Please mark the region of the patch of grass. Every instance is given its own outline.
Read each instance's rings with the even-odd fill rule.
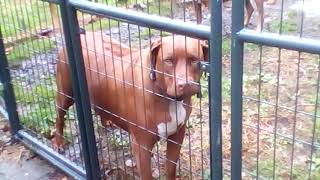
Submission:
[[[229,78],[224,77],[222,80],[222,98],[225,99],[230,99],[231,95],[231,79]]]
[[[0,12],[0,28],[2,32],[4,39],[14,40],[24,34],[34,33],[42,28],[46,28],[46,26],[51,26],[52,22],[49,9],[49,4],[41,1],[33,0],[28,1],[6,0],[1,0],[0,7],[1,11]],[[38,39],[34,40],[28,39],[23,42],[20,42],[13,46],[13,50],[11,50],[7,56],[10,65],[18,65],[22,60],[30,58],[33,54],[38,53],[43,53],[54,47],[53,42],[48,39]]]
[[[44,53],[54,48],[55,47],[54,42],[48,39],[37,39],[35,40],[31,40],[23,42],[17,45],[13,46],[13,50],[9,52],[9,53],[7,56],[9,64],[10,65],[16,65],[20,63],[21,63],[21,61],[26,59],[30,59],[33,55],[38,54]]]
[[[44,104],[48,103],[43,100],[46,99],[48,101],[54,100],[56,90],[55,89],[57,88],[54,88],[50,87],[43,83],[43,81],[41,82],[39,82],[39,84],[30,89],[27,89],[21,85],[16,83],[14,83],[14,90],[16,98],[16,99],[19,103],[26,104],[31,104],[29,103],[37,104],[41,104],[46,105]]]
[[[270,97],[270,93],[268,89],[265,86],[271,85],[276,83],[276,77],[271,75],[272,74],[261,73],[261,77],[260,79],[259,74],[255,74],[251,75],[245,74],[243,76],[244,88],[244,92],[248,92],[252,95],[257,95],[259,94],[258,87],[259,83],[261,84],[260,95],[260,99],[263,100],[268,101]]]
[[[250,51],[254,51],[258,50],[259,46],[260,45],[249,43],[245,43],[244,49]]]
[[[162,31],[162,33],[160,33],[160,31],[159,30],[151,29],[149,31],[149,28],[147,28],[145,29],[144,30],[140,32],[140,36],[143,37],[147,37],[155,35],[160,35],[160,34],[163,36],[161,37],[169,36],[172,34],[164,31]]]
[[[282,22],[282,32],[285,33],[290,33],[297,32],[298,28],[297,21],[296,22],[297,18],[298,15],[296,11],[290,11],[284,15],[284,18]],[[270,25],[270,29],[273,33],[274,32],[278,33],[280,29],[281,23],[281,21],[279,20],[274,20]]]
[[[225,56],[230,54],[231,50],[231,39],[229,38],[223,38],[222,45],[222,55]]]
[[[211,178],[211,174],[210,169],[205,169],[203,173],[203,179],[206,180],[210,180]]]
[[[269,160],[260,160],[259,165],[259,176],[267,179],[273,178],[273,161],[268,159]],[[277,180],[278,178],[280,173],[279,168],[280,163],[278,162],[275,163],[276,166],[275,171],[276,171],[275,174]],[[256,169],[255,169],[253,173],[253,174],[257,174]]]
[[[15,97],[18,104],[20,104],[20,103],[24,105],[25,105],[29,104],[33,102],[33,97],[31,92],[24,88],[21,84],[15,83],[13,85],[14,89]]]
[[[122,150],[129,147],[129,138],[126,136],[122,134],[119,134],[122,132],[118,131],[120,132],[114,132],[110,138],[111,146],[112,144],[113,149]]]
[[[165,16],[170,17],[171,15],[171,1],[162,1],[160,0],[160,8],[159,5],[159,0],[153,2],[149,2],[149,8],[148,8],[143,11],[148,12],[151,14],[159,14],[161,16]]]
[[[53,106],[48,103],[45,106],[42,104],[33,105],[31,111],[27,111],[22,115],[20,119],[22,124],[28,129],[30,129],[37,132],[41,134],[45,137],[49,138],[51,134],[50,130],[54,127],[55,119],[55,111],[54,106]]]
[[[41,1],[35,0],[26,1],[6,0],[1,0],[0,7],[1,11],[0,12],[0,28],[2,29],[3,37],[5,38],[15,36],[21,32],[18,31],[24,31],[26,30],[33,33],[35,29],[39,29],[41,24],[43,27],[45,24],[52,25],[49,8],[49,4]]]
[[[89,31],[99,31],[104,29],[108,29],[113,27],[117,27],[119,22],[119,21],[118,21],[104,18],[100,20],[91,24],[87,24],[85,25],[85,29]]]
[[[208,77],[207,77],[204,75],[202,75],[200,79],[200,84],[203,86],[207,87],[208,85]],[[207,99],[208,99],[209,95],[209,93],[208,89],[209,87],[207,88],[201,88],[201,90],[202,98]]]
[[[285,33],[289,33],[296,32],[297,30],[297,25],[295,21],[293,20],[295,19],[287,19],[282,21],[282,32]],[[280,20],[277,20],[273,21],[270,25],[271,31],[274,32],[278,32],[280,29],[281,25],[281,21]]]
[[[287,13],[287,17],[290,19],[294,19],[297,18],[298,14],[299,13],[295,10],[292,10]]]
[[[265,159],[267,160],[260,160],[259,165],[259,178],[268,179],[272,179],[273,177],[273,160],[269,159]],[[290,166],[282,161],[278,160],[276,160],[275,165],[276,166],[275,171],[275,179],[289,179],[290,177]],[[296,164],[296,165],[293,166],[292,173],[292,178],[295,179],[306,179],[304,178],[308,177],[308,170],[306,166]],[[256,168],[253,172],[254,175],[256,175]]]
[[[46,82],[47,80],[43,81],[43,80],[36,85],[30,89],[28,89],[22,85],[15,82],[14,85],[14,90],[16,99],[20,107],[21,112],[20,113],[20,119],[23,125],[27,128],[40,133],[46,137],[49,137],[51,133],[50,130],[54,127],[55,117],[56,116],[55,111],[55,91],[56,93],[55,87],[49,87]],[[53,81],[53,78],[50,78],[49,81]]]
[[[320,179],[320,156],[319,152],[317,153],[313,156],[313,158],[310,163],[312,163],[311,166],[311,178],[314,179]]]
[[[224,77],[222,79],[222,98],[225,99],[229,99],[231,95],[231,82],[230,78]],[[201,88],[202,99],[207,100],[208,100],[209,96],[209,86],[208,88],[204,88],[208,86],[208,78],[203,75],[200,79],[200,83],[203,88],[202,89]],[[197,96],[192,97],[195,99],[196,97]]]

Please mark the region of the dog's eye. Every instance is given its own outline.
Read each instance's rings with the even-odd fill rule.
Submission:
[[[172,66],[173,64],[172,60],[170,59],[165,59],[164,62],[166,65]]]

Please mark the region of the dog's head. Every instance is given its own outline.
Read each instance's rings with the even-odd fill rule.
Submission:
[[[169,36],[155,41],[151,44],[150,53],[151,67],[150,78],[161,87],[162,91],[168,96],[175,99],[180,100],[193,95],[199,92],[200,88],[198,83],[200,79],[201,74],[200,65],[200,61],[204,60],[208,61],[208,46],[205,41],[187,37],[175,35],[176,36]]]

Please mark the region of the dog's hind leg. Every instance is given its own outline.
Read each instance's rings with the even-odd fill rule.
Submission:
[[[179,160],[180,151],[183,141],[185,134],[185,125],[179,129],[178,132],[170,136],[169,135],[169,139],[167,143],[167,152],[166,157],[167,155],[166,164],[166,179],[169,180],[175,180],[176,178],[176,169],[178,158]]]
[[[259,16],[258,14],[257,25],[257,31],[261,31],[263,27],[264,19],[264,4],[263,0],[255,0],[258,12]]]
[[[65,124],[65,116],[67,112],[69,107],[74,103],[72,89],[71,80],[69,76],[69,73],[67,65],[61,65],[61,63],[58,63],[57,74],[57,85],[56,106],[56,110],[57,116],[56,120],[54,137],[52,141],[53,145],[53,148],[59,152],[59,153],[63,153],[64,151],[64,142],[63,131]]]
[[[202,4],[200,0],[193,0],[192,3],[193,1],[193,5],[195,10],[195,14],[197,22],[197,24],[201,24],[202,20]]]
[[[254,11],[254,9],[250,1],[251,0],[246,0],[245,3],[246,3],[245,6],[247,14],[245,18],[244,25],[245,26],[247,27],[248,26],[252,15]]]

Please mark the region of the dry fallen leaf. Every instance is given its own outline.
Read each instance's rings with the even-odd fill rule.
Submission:
[[[10,131],[10,127],[7,123],[6,125],[5,125],[0,129],[4,132],[6,132]]]

